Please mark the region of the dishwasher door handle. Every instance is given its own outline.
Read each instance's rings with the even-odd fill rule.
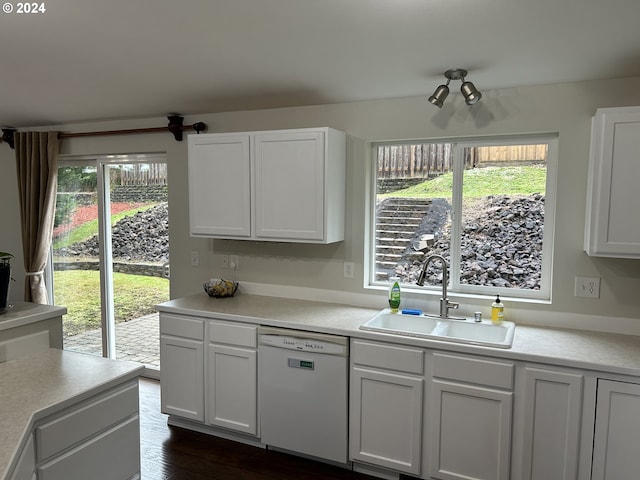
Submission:
[[[292,358],[288,358],[288,367],[295,368],[297,368],[307,370],[314,370],[315,365],[314,361],[300,359]]]

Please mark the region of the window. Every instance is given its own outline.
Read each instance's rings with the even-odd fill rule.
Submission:
[[[390,276],[398,276],[406,287],[415,285],[426,258],[433,254],[440,254],[446,259],[450,269],[449,292],[493,295],[497,293],[505,296],[550,300],[557,138],[550,136],[532,136],[528,137],[432,142],[379,143],[374,145],[373,154],[375,185],[373,192],[369,272],[370,285],[386,285]],[[441,262],[431,262],[424,285],[440,290],[442,271]]]

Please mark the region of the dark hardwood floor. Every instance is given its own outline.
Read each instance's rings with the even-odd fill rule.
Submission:
[[[159,382],[147,379],[141,379],[140,384],[142,480],[321,480],[372,480],[372,477],[329,465],[271,450],[263,449],[167,425],[167,416],[160,413],[160,391]]]

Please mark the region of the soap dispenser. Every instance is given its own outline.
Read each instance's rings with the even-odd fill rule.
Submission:
[[[390,285],[389,289],[388,302],[392,313],[397,313],[399,309],[401,301],[400,280],[398,277],[392,277],[390,280]]]
[[[501,325],[504,320],[504,306],[500,299],[499,295],[497,295],[495,300],[491,306],[491,319],[493,324],[497,325]]]

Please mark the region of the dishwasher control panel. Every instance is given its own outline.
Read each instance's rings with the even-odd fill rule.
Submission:
[[[259,343],[262,345],[298,351],[311,352],[325,354],[347,356],[347,346],[340,343],[336,343],[329,341],[314,339],[300,338],[284,335],[263,334],[259,336]]]

